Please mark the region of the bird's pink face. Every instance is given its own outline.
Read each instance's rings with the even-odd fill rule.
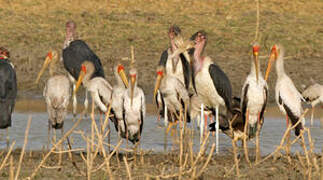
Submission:
[[[66,25],[66,37],[68,38],[72,38],[73,37],[75,33],[76,25],[72,22],[68,22]]]
[[[198,43],[205,42],[206,38],[202,33],[198,33],[198,34],[195,39],[195,43]]]

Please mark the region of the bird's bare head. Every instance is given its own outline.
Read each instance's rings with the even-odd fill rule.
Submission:
[[[266,82],[269,76],[269,74],[271,70],[272,63],[277,60],[277,59],[281,52],[281,46],[276,44],[274,46],[273,44],[271,51],[267,67],[265,75],[265,78]]]
[[[194,41],[195,45],[194,56],[197,57],[201,57],[201,56],[203,53],[207,43],[207,33],[203,30],[201,30],[197,32],[192,35],[190,39],[192,41]]]
[[[118,75],[119,75],[125,86],[126,87],[128,88],[128,81],[124,70],[124,66],[122,64],[118,63],[115,67],[115,69]]]
[[[160,86],[161,81],[164,76],[165,70],[164,66],[158,66],[157,69],[156,74],[157,72],[157,76],[154,90],[154,99],[156,99],[157,93]]]
[[[69,39],[74,38],[75,36],[76,29],[76,25],[74,21],[71,20],[67,22],[66,25],[66,38]]]
[[[6,48],[2,47],[0,47],[0,56],[5,59],[10,58],[10,53]]]
[[[95,68],[93,63],[89,61],[85,60],[87,61],[84,61],[81,65],[79,74],[75,89],[74,88],[73,94],[76,94],[82,82],[83,82],[84,86],[85,84],[90,78],[94,72]]]
[[[181,30],[177,25],[173,25],[169,28],[168,35],[170,39],[173,39],[177,36],[181,34]]]

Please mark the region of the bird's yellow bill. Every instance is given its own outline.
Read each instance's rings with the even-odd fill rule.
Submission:
[[[258,84],[259,74],[259,67],[258,69],[259,65],[258,66],[259,63],[258,52],[254,52],[254,59],[255,63],[256,75],[257,82]]]
[[[41,76],[44,72],[48,66],[50,62],[52,59],[52,52],[49,52],[45,59],[45,60],[41,69],[37,76],[37,78],[35,82],[37,85],[39,81]]]
[[[157,93],[160,86],[161,81],[162,77],[162,75],[160,74],[158,74],[156,81],[154,92],[154,99],[156,99]]]
[[[271,72],[271,67],[273,62],[276,58],[276,49],[273,48],[270,55],[266,71],[265,76],[265,80],[266,82],[269,76],[270,70]]]
[[[79,77],[77,82],[76,85],[75,90],[74,88],[73,95],[75,95],[76,94],[83,80],[86,73],[84,71],[80,71]]]
[[[118,73],[121,78],[123,82],[127,89],[129,86],[129,84],[125,73],[123,69],[122,69],[118,71]]]
[[[131,77],[131,90],[130,94],[131,98],[130,96],[131,100],[131,107],[133,103],[134,90],[134,88],[136,81],[136,76],[134,75],[132,76]]]

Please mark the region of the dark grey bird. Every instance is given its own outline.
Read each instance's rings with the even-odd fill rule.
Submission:
[[[64,46],[62,54],[64,66],[67,71],[68,71],[70,80],[72,81],[73,85],[73,91],[75,88],[75,81],[79,78],[79,74],[81,71],[81,66],[84,61],[90,61],[94,66],[94,71],[91,77],[92,78],[96,77],[100,77],[104,78],[104,71],[101,62],[99,58],[89,47],[83,40],[75,40],[75,36],[76,24],[72,21],[70,21],[66,23],[66,39],[64,43]],[[76,96],[73,95],[73,111],[74,117],[76,114],[76,105],[77,103]],[[88,106],[87,94],[87,90],[85,95],[86,97],[84,104],[86,110]]]

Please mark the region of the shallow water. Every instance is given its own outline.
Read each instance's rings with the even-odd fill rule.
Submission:
[[[48,128],[47,113],[31,113],[33,114],[15,112],[13,115],[13,127],[9,128],[10,141],[16,141],[15,148],[22,148],[24,141],[25,128],[26,128],[29,115],[31,115],[32,120],[28,138],[27,150],[40,150],[47,146],[47,130]],[[268,154],[274,151],[274,150],[279,144],[286,128],[286,124],[284,118],[271,117],[267,117],[262,130],[260,139],[262,155]],[[148,116],[144,122],[143,134],[141,144],[141,148],[148,150],[152,150],[156,152],[163,152],[165,149],[165,132],[164,128],[157,124],[156,117],[152,116]],[[315,147],[315,152],[320,153],[323,143],[323,130],[320,126],[319,118],[315,118],[313,127],[310,128]],[[228,152],[232,148],[231,143],[231,139],[220,132],[220,152],[223,153]],[[80,135],[76,133],[72,134],[73,144],[73,148],[85,148],[86,146],[85,142]],[[83,119],[77,128],[77,130],[82,130],[86,133],[90,134],[90,117]],[[64,128],[66,133],[71,128],[74,122],[73,121],[72,115],[68,115],[65,121]],[[111,124],[111,144],[117,144],[118,138],[113,125]],[[194,149],[198,151],[199,143],[199,132],[196,128],[194,139]],[[6,148],[4,136],[5,130],[1,131],[0,149]],[[302,151],[299,144],[292,145],[292,151]],[[172,143],[171,138],[168,138],[167,145],[167,150],[172,149]],[[255,148],[254,141],[249,142],[249,146],[251,153]],[[56,131],[59,138],[61,136],[60,131]],[[210,136],[211,141],[215,141],[215,137]],[[292,140],[294,137],[294,132],[292,132]],[[123,147],[126,147],[126,143],[123,143]],[[98,121],[98,116],[96,116],[96,120]],[[128,145],[131,145],[130,141]],[[307,121],[307,126],[309,126]]]

